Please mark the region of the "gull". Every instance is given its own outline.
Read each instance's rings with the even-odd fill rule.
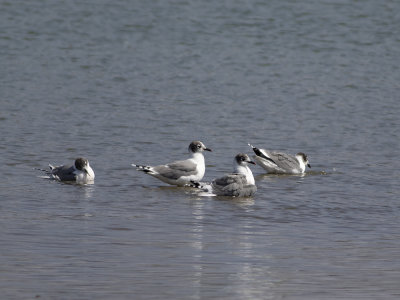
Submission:
[[[248,155],[243,153],[240,153],[235,156],[234,161],[234,172],[213,180],[211,184],[197,183],[192,182],[191,187],[201,188],[203,190],[211,193],[218,196],[245,197],[249,197],[253,195],[257,190],[252,172],[248,166],[248,164],[256,164],[252,161],[251,161]]]
[[[302,152],[297,153],[295,156],[287,154],[282,152],[276,151],[272,151],[261,149],[255,147],[250,144],[248,144],[253,150],[255,154],[254,158],[261,167],[265,169],[268,173],[283,174],[299,174],[304,173],[306,166],[311,167],[308,160],[307,156]]]
[[[152,166],[131,164],[138,169],[136,170],[142,171],[162,181],[171,185],[184,186],[190,183],[191,181],[196,182],[200,181],[203,177],[205,173],[205,162],[203,154],[203,151],[213,151],[206,147],[202,142],[198,141],[194,141],[190,143],[188,148],[191,158],[184,160],[176,161],[164,165]]]
[[[90,165],[88,159],[80,157],[75,160],[74,165],[68,165],[54,166],[50,164],[49,165],[50,170],[43,170],[54,179],[61,181],[75,181],[76,183],[83,184],[91,183],[94,181],[95,175],[93,170]]]

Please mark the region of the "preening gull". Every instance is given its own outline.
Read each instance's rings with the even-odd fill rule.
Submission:
[[[249,145],[253,150],[255,154],[254,158],[259,166],[265,169],[268,173],[283,174],[300,174],[305,172],[306,165],[311,168],[307,157],[304,153],[300,152],[294,156],[282,152],[276,151],[271,151],[257,148],[249,144]]]
[[[68,165],[54,166],[49,163],[50,170],[46,170],[44,171],[54,179],[61,181],[65,181],[74,182],[81,184],[93,183],[95,176],[94,172],[90,165],[88,159],[80,157],[75,160],[74,165]]]

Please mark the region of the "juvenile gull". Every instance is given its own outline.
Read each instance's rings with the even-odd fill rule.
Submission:
[[[50,171],[46,170],[47,173],[53,178],[60,181],[75,181],[76,183],[83,184],[91,183],[94,181],[95,175],[93,170],[90,165],[88,159],[79,157],[75,160],[74,165],[68,165],[54,166],[49,163]]]
[[[210,184],[194,183],[193,182],[191,186],[197,187],[214,194],[218,196],[245,197],[253,196],[257,189],[252,172],[248,166],[248,163],[255,164],[249,157],[247,154],[240,153],[235,156],[234,161],[234,173],[228,174],[222,177],[216,179]]]
[[[136,170],[142,171],[168,184],[180,186],[184,186],[190,183],[191,181],[196,182],[200,181],[203,177],[205,172],[205,162],[203,154],[203,151],[213,151],[206,147],[202,142],[198,141],[194,141],[190,143],[188,150],[192,157],[186,160],[175,161],[171,163],[163,165],[153,166],[131,164],[138,169]]]
[[[276,151],[271,151],[257,148],[249,144],[249,145],[253,150],[255,154],[254,158],[261,167],[265,169],[268,173],[283,174],[299,174],[304,173],[306,166],[311,167],[307,157],[305,153],[299,152],[295,156],[287,154],[282,152]]]

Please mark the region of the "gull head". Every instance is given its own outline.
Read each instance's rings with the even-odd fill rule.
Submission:
[[[197,153],[205,151],[212,151],[212,150],[206,147],[202,142],[198,141],[195,141],[191,142],[188,148],[189,152],[193,153]]]
[[[255,162],[251,160],[249,156],[248,155],[243,153],[240,153],[235,156],[235,161],[237,165],[239,165],[244,166],[248,164],[248,163],[256,165],[255,164]]]
[[[310,166],[307,156],[307,155],[302,152],[300,152],[296,154],[296,157],[299,161],[305,163],[303,164],[307,166],[307,167],[311,168],[311,164]]]
[[[75,160],[75,167],[76,169],[85,173],[90,177],[94,178],[95,175],[94,174],[93,170],[90,166],[89,161],[85,158],[80,157]]]

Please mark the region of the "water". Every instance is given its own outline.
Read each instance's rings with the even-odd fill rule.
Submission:
[[[0,162],[3,167],[0,185],[0,291],[4,299],[266,299],[398,299],[400,294],[399,173],[399,100],[400,76],[399,1],[217,1],[48,1],[0,1]],[[190,189],[170,187],[131,168],[130,163],[164,163],[187,156],[186,146],[193,140],[200,140],[215,151],[206,154],[206,181],[231,171],[233,156],[239,152],[251,153],[247,144],[294,153],[301,151],[307,153],[313,168],[304,176],[266,176],[260,167],[253,167],[259,192],[253,198],[235,199],[200,197]],[[88,186],[67,185],[40,178],[42,174],[34,169],[73,161],[78,155],[87,157],[96,173],[95,185]]]

